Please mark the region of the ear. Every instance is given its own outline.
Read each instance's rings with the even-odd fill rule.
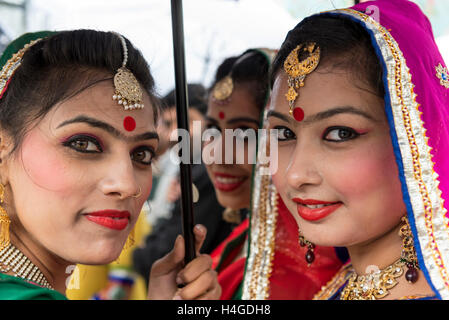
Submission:
[[[5,131],[0,129],[0,182],[4,185],[6,185],[9,179],[8,178],[8,159],[10,158],[12,149],[13,150],[14,145],[13,140]]]

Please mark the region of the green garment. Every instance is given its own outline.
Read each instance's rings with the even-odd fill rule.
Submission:
[[[67,298],[63,295],[57,291],[45,288],[43,288],[25,281],[25,280],[15,277],[7,275],[0,273],[0,300],[67,300]]]

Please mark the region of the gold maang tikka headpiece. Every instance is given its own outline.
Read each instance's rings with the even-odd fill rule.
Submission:
[[[320,49],[314,42],[309,44],[302,44],[293,49],[287,57],[284,63],[284,69],[288,76],[288,84],[289,88],[286,97],[289,103],[289,111],[292,116],[294,116],[294,103],[298,95],[297,89],[304,86],[304,81],[306,76],[315,70],[319,63],[320,59]],[[304,52],[308,55],[306,58],[300,61],[298,56]]]
[[[128,57],[128,51],[127,47],[126,42],[123,36],[115,32],[112,32],[118,36],[122,44],[124,57],[122,65],[117,71],[114,77],[114,82],[115,92],[112,98],[118,102],[118,104],[123,106],[124,110],[144,109],[143,99],[143,95],[142,90],[139,83],[136,78],[130,70],[126,68]]]
[[[231,95],[233,91],[234,87],[233,81],[231,76],[229,75],[228,75],[222,79],[215,84],[212,91],[212,98],[213,98],[215,102],[223,104],[228,102]]]

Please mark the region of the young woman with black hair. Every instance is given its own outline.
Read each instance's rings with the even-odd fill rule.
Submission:
[[[158,146],[158,137],[155,129],[158,113],[158,100],[154,92],[154,82],[147,64],[139,51],[124,37],[116,33],[87,30],[25,34],[11,43],[1,56],[0,93],[0,225],[0,299],[65,299],[67,266],[79,263],[88,265],[107,264],[118,257],[151,190],[152,175],[151,162]],[[153,266],[150,277],[148,299],[193,299],[216,298],[221,294],[209,256],[200,255],[187,266],[183,266],[184,242],[179,236],[172,251]],[[206,230],[199,225],[195,230],[197,251],[204,239]],[[178,284],[184,284],[183,289],[178,289]]]

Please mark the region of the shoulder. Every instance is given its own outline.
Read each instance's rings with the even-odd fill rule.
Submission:
[[[66,297],[54,290],[52,290],[35,285],[18,278],[0,273],[0,300],[66,300]]]

